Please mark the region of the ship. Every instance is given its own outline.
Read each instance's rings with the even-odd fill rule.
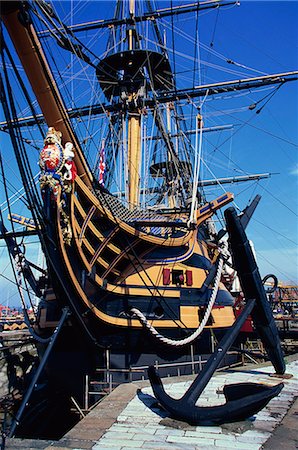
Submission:
[[[38,1],[1,1],[2,38],[1,57],[3,72],[1,76],[1,100],[5,118],[0,128],[9,134],[21,177],[30,218],[17,214],[8,207],[12,230],[8,232],[1,215],[1,235],[9,249],[26,318],[25,289],[39,299],[34,319],[27,320],[27,326],[36,340],[41,360],[40,373],[44,368],[50,389],[83,402],[85,377],[94,375],[96,370],[113,377],[114,384],[147,376],[145,368],[155,363],[165,373],[177,364],[186,372],[192,368],[198,356],[212,352],[212,337],[218,339],[235,325],[233,285],[238,275],[231,254],[226,227],[217,230],[215,223],[219,213],[235,200],[233,194],[223,189],[222,194],[211,199],[205,193],[206,186],[237,183],[265,178],[270,174],[257,174],[210,180],[202,179],[202,148],[205,132],[217,132],[204,126],[205,101],[210,97],[272,86],[279,88],[286,83],[297,79],[297,71],[182,87],[178,83],[173,39],[171,53],[159,24],[160,19],[168,18],[175,32],[173,20],[192,13],[198,23],[200,13],[236,5],[234,1],[208,1],[176,6],[172,4],[155,10],[151,2],[117,1],[113,19],[94,20],[76,25],[66,25],[55,12],[55,4]],[[46,262],[45,267],[38,267],[26,258],[19,238],[37,235]],[[63,81],[63,72],[67,72],[63,59],[66,54],[77,63],[76,68],[91,85],[87,88]],[[83,36],[89,29],[108,36],[105,49],[100,55],[84,41]],[[237,216],[244,231],[261,197],[257,196]],[[23,414],[28,402],[26,396],[11,435],[25,416],[21,436],[37,412]],[[15,230],[15,223],[24,226],[22,232]],[[23,100],[16,98],[16,84]],[[88,105],[79,102],[89,97]],[[98,2],[99,15],[103,3]]]

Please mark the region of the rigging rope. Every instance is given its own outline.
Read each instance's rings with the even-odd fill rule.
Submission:
[[[62,22],[58,16],[54,15],[54,19],[58,21],[59,25],[66,31],[66,35],[63,34],[60,29],[56,26],[54,21],[49,14],[45,3],[41,1],[38,1],[38,5],[43,13],[52,24],[58,32],[62,35],[65,42],[68,42],[67,49],[78,58],[78,62],[82,69],[80,72],[84,74],[90,86],[91,90],[93,94],[94,100],[97,99],[104,111],[107,119],[113,129],[113,124],[111,120],[111,117],[105,109],[105,106],[102,102],[88,75],[86,68],[81,61],[84,60],[82,50],[81,52],[80,45],[81,45],[89,51],[92,55],[98,59],[101,59],[96,55],[89,49],[83,45],[66,25]],[[53,57],[53,61],[59,74],[62,80],[60,72],[54,58]],[[79,44],[74,44],[70,38],[69,39],[69,35],[76,40]],[[88,132],[88,130],[84,122],[83,124]],[[94,141],[93,143],[97,149],[97,145]],[[33,8],[34,14],[36,12]],[[68,90],[67,92],[68,96],[69,94]],[[91,104],[90,107],[91,110]]]
[[[0,207],[1,209],[4,205],[8,205],[8,202],[9,202],[11,206],[18,201],[23,197],[26,195],[25,189],[26,188],[22,187],[8,198],[8,201],[7,201],[5,200],[2,204],[1,202]],[[39,171],[33,178],[33,180],[36,180],[37,177],[39,177],[40,173]],[[3,210],[2,208],[2,212],[5,212],[8,208],[8,206],[6,206]],[[17,197],[12,203],[11,200],[15,197]],[[36,184],[40,181],[37,179],[38,180],[34,183]],[[22,192],[23,191],[25,192]]]
[[[196,223],[195,216],[195,211],[197,203],[197,195],[198,183],[199,179],[200,167],[202,148],[203,124],[203,122],[200,114],[198,114],[196,120],[196,124],[195,147],[195,159],[194,164],[193,183],[193,187],[190,216],[188,224]]]
[[[17,116],[14,103],[12,90],[8,79],[2,48],[1,56],[4,69],[4,72],[10,105],[12,112],[12,120],[11,118],[2,78],[0,74],[0,83],[1,87],[0,92],[6,119],[9,125],[9,129],[14,150],[17,160],[23,183],[30,206],[31,213],[34,221],[40,225],[40,227],[44,227],[45,221],[44,212],[38,197],[37,196],[35,183],[32,182],[33,176],[28,161],[28,157],[24,147],[24,143],[21,138],[19,129],[12,126],[13,121],[17,121]],[[76,316],[89,337],[97,347],[103,348],[90,332],[82,317],[78,311],[59,273],[55,271],[57,278],[61,284],[63,289]],[[39,228],[39,238],[42,244],[48,260],[53,269],[55,265],[47,249],[45,241],[46,234],[46,230]],[[11,260],[11,266],[12,266],[16,282],[22,299],[21,292],[12,260],[12,256],[9,251],[9,256]],[[8,201],[8,195],[6,192],[6,198]],[[14,226],[12,221],[12,227]]]
[[[143,313],[136,308],[131,308],[130,312],[135,315],[143,326],[145,328],[156,338],[162,343],[167,345],[176,347],[180,347],[191,344],[195,340],[199,337],[206,325],[209,318],[216,299],[219,287],[222,271],[224,260],[223,255],[220,253],[219,258],[217,271],[211,296],[203,319],[200,323],[196,331],[192,334],[186,338],[181,340],[174,340],[166,337],[160,334],[149,322],[146,318]]]
[[[195,157],[193,179],[193,188],[191,205],[191,209],[189,221],[189,225],[192,223],[196,223],[196,219],[194,218],[197,201],[197,194],[201,163],[202,155],[203,130],[203,123],[202,116],[198,113],[196,123],[195,146]],[[209,93],[209,89],[207,89],[206,93],[199,108],[201,110],[204,104]]]
[[[32,328],[31,325],[26,306],[25,298],[23,293],[22,280],[21,274],[23,273],[24,264],[26,264],[24,254],[19,252],[13,257],[10,251],[8,252],[10,261],[14,276],[16,285],[20,296],[23,309],[24,316],[24,320],[30,332],[34,338],[39,338],[41,343],[45,343],[49,341],[38,337]],[[10,215],[11,213],[6,182],[4,175],[4,170],[1,155],[0,153],[0,164],[4,185],[5,194],[7,202]],[[1,208],[0,211],[0,219],[2,223],[4,223]],[[12,227],[14,232],[14,226],[12,222]],[[29,295],[29,291],[27,287],[28,296]],[[14,264],[12,263],[14,259]]]

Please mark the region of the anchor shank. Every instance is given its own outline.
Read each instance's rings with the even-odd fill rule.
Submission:
[[[252,312],[252,318],[256,329],[266,350],[268,356],[278,374],[283,374],[285,371],[285,364],[277,328],[272,313],[264,288],[260,274],[249,242],[240,220],[234,208],[228,208],[225,212],[226,223],[229,234],[229,241],[232,252],[234,268],[236,269],[245,298],[256,298],[256,304]]]
[[[220,342],[217,346],[213,354],[211,354],[208,360],[200,374],[196,378],[188,390],[181,399],[182,402],[186,401],[195,404],[201,394],[210,380],[214,373],[217,368],[236,338],[245,321],[250,314],[255,304],[255,299],[248,299],[246,304],[243,310],[235,322],[231,330],[224,335]]]

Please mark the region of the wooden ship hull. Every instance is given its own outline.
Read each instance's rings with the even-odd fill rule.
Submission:
[[[66,241],[65,215],[59,205],[59,197],[53,201],[48,194],[51,221],[46,234],[51,237],[50,260],[54,262],[50,268],[53,287],[47,291],[39,309],[39,333],[57,326],[61,313],[61,306],[71,305],[78,316],[83,317],[84,325],[102,349],[110,349],[110,364],[127,369],[134,365],[148,365],[155,362],[158,354],[164,360],[176,360],[178,355],[186,354],[190,358],[190,348],[169,347],[161,342],[144,327],[137,316],[131,312],[132,308],[140,310],[153,327],[161,334],[178,341],[195,331],[202,321],[212,290],[212,284],[219,255],[203,241],[197,241],[197,231],[176,231],[179,237],[165,237],[166,230],[161,229],[159,237],[145,231],[150,227],[142,225],[144,231],[131,225],[133,213],[123,208],[118,200],[109,193],[100,191],[95,196],[78,177],[69,199],[69,212],[71,228],[73,235],[70,246]],[[221,332],[234,323],[233,298],[221,282],[215,303],[205,329],[206,336],[194,344],[198,355],[211,352],[210,330]],[[212,214],[212,209],[229,200],[231,196],[222,196],[202,213],[202,220]],[[128,216],[125,221],[120,219],[113,212],[113,207],[122,209],[122,214]],[[211,284],[205,284],[209,273],[209,279]]]
[[[101,345],[110,345],[110,337],[119,333],[142,333],[142,323],[128,311],[134,307],[141,309],[153,326],[174,336],[184,334],[186,329],[193,330],[197,328],[208,298],[213,277],[209,278],[208,286],[204,285],[211,270],[216,264],[219,253],[215,246],[209,246],[197,237],[199,228],[218,209],[232,200],[232,195],[226,194],[197,210],[197,221],[193,230],[186,228],[186,216],[178,213],[165,216],[149,214],[136,208],[132,211],[124,207],[117,198],[100,188],[94,189],[94,181],[82,154],[77,140],[71,129],[68,117],[31,23],[25,28],[18,19],[19,3],[12,4],[8,3],[2,9],[3,20],[10,34],[48,124],[61,132],[63,142],[71,141],[75,148],[74,160],[77,170],[77,175],[71,186],[71,192],[65,194],[63,185],[57,188],[63,191],[53,195],[53,185],[43,186],[44,210],[48,216],[45,234],[52,237],[46,242],[49,269],[54,289],[54,300],[48,300],[45,293],[45,304],[51,302],[61,306],[70,302],[88,317],[94,316],[98,321],[96,336],[100,336]],[[207,328],[220,329],[231,326],[234,320],[232,297],[221,283],[217,301]],[[51,327],[57,318],[52,318],[42,306],[40,312],[40,328]],[[131,186],[132,193],[136,190],[136,186]]]

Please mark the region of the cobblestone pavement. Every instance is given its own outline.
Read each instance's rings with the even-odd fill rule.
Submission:
[[[285,385],[279,396],[271,400],[267,406],[251,419],[241,422],[226,425],[209,427],[201,426],[191,426],[184,423],[170,419],[165,411],[159,408],[150,387],[141,389],[118,416],[117,419],[93,446],[91,450],[119,450],[138,449],[173,450],[177,449],[190,450],[215,448],[219,450],[234,448],[249,450],[256,450],[261,448],[272,435],[273,430],[279,425],[298,395],[298,361],[293,361],[287,365],[287,374],[293,374],[292,378],[282,380],[274,376],[270,376],[273,367],[264,367],[260,369],[242,370],[229,370],[215,376],[211,380],[196,404],[200,406],[211,406],[226,402],[221,390],[225,384],[245,382],[253,382],[264,383],[268,385],[275,385],[283,381]],[[166,392],[173,397],[178,398],[182,396],[192,381],[187,381],[165,385]]]

